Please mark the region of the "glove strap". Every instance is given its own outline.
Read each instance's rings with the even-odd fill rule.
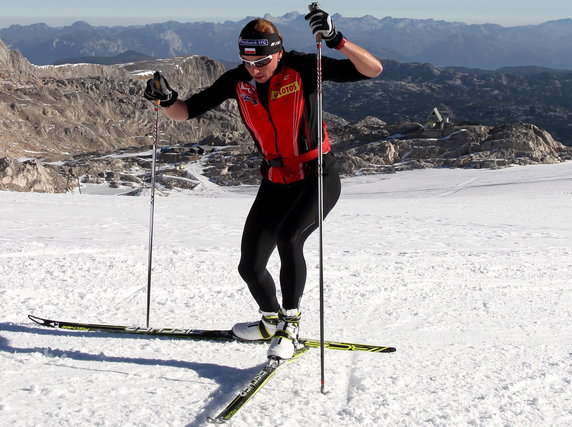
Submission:
[[[178,99],[178,95],[177,91],[173,90],[171,90],[171,97],[168,99],[160,102],[159,105],[162,107],[169,107],[174,104],[177,100]]]
[[[329,39],[326,40],[326,45],[330,48],[334,49],[338,49],[340,47],[338,47],[342,42],[342,40],[345,40],[343,34],[342,33],[338,31],[333,38]],[[343,42],[345,45],[345,41]]]
[[[346,44],[347,40],[345,37],[342,37],[341,41],[340,42],[335,48],[337,50],[339,50]]]

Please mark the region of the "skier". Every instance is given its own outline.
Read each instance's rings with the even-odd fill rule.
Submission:
[[[235,324],[232,332],[242,340],[272,339],[268,352],[268,358],[291,359],[298,346],[299,323],[301,318],[299,308],[305,285],[307,272],[303,251],[304,244],[309,235],[318,228],[317,112],[316,103],[317,79],[317,55],[284,50],[283,39],[273,23],[259,18],[251,21],[243,28],[238,39],[239,52],[242,63],[237,67],[226,72],[209,87],[183,101],[178,98],[178,93],[170,87],[166,79],[158,72],[147,83],[144,98],[159,103],[166,115],[173,120],[181,121],[197,117],[228,99],[235,99],[238,103],[241,116],[263,158],[261,166],[262,180],[257,194],[245,223],[241,245],[241,257],[238,270],[259,307],[262,320]],[[322,58],[323,81],[348,82],[377,77],[382,71],[382,64],[366,50],[348,40],[336,29],[329,14],[317,8],[305,16],[315,36],[320,35],[328,47],[340,51],[347,59]],[[329,213],[339,198],[341,185],[334,156],[331,152],[326,127],[323,123],[323,194],[324,216]],[[275,282],[265,266],[276,247],[280,257],[280,283],[282,302],[278,303]]]

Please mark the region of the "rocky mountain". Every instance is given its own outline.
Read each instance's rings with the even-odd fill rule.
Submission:
[[[88,183],[105,183],[138,194],[149,179],[154,109],[141,95],[146,81],[157,68],[168,77],[170,84],[184,96],[212,83],[225,69],[219,62],[207,57],[187,56],[138,62],[114,66],[88,64],[53,66],[34,66],[19,53],[8,49],[0,40],[0,164],[0,190],[59,192],[75,190]],[[325,100],[326,117],[342,171],[345,175],[387,172],[422,167],[502,167],[512,164],[554,163],[571,158],[572,150],[558,142],[546,131],[533,124],[508,121],[497,126],[454,122],[451,109],[443,109],[441,120],[425,120],[433,105],[425,110],[420,104],[430,100],[431,90],[454,89],[471,99],[465,86],[474,78],[422,64],[412,65],[387,63],[385,80],[377,79],[351,85],[328,85]],[[199,119],[177,124],[159,115],[159,185],[160,189],[193,188],[208,179],[220,185],[255,184],[259,179],[258,167],[260,158],[241,122],[235,103],[229,101]],[[492,74],[502,87],[512,79]],[[498,89],[492,88],[487,94],[493,97]],[[375,117],[382,111],[385,120]]]
[[[347,18],[338,14],[333,16],[336,25],[351,39],[362,45],[379,57],[397,60],[401,62],[425,62],[441,66],[462,66],[471,68],[494,69],[509,66],[538,66],[572,70],[572,19],[563,19],[536,25],[508,27],[490,24],[468,24],[428,19],[424,20],[386,17],[380,19],[368,15],[358,18]],[[180,23],[172,22],[133,26],[95,27],[85,22],[77,22],[70,26],[55,28],[42,24],[24,26],[14,25],[0,30],[0,36],[10,48],[20,50],[29,61],[35,64],[50,64],[70,58],[93,56],[114,56],[130,49],[157,58],[194,54],[207,56],[221,60],[236,61],[236,38],[242,27],[251,17],[238,21],[227,21],[223,23],[203,22]],[[266,16],[276,23],[285,38],[287,48],[306,51],[313,48],[313,41],[303,16],[295,11],[280,17]]]
[[[328,84],[323,96],[327,110],[348,120],[358,120],[366,116],[374,116],[388,122],[423,120],[435,106],[454,122],[474,122],[489,125],[499,125],[512,122],[529,122],[549,131],[557,140],[572,146],[572,72],[550,72],[511,74],[495,72],[481,73],[455,69],[441,68],[428,64],[415,64],[384,60],[384,71],[379,78],[362,83],[349,85]]]
[[[90,152],[112,152],[120,148],[145,146],[148,142],[152,126],[153,114],[150,104],[141,97],[145,82],[155,66],[170,74],[173,82],[183,91],[188,93],[213,82],[224,70],[223,66],[208,58],[195,56],[158,61],[148,68],[145,62],[139,63],[143,68],[139,70],[91,64],[52,66],[32,66],[17,52],[9,49],[0,41],[0,80],[3,96],[0,102],[0,142],[2,155],[12,157],[41,157],[50,161],[57,161]],[[174,141],[191,139],[201,142],[212,137],[222,131],[242,131],[242,127],[236,127],[231,119],[230,124],[222,126],[214,121],[203,120],[199,123],[185,123],[178,125],[168,122],[164,123],[164,130],[170,134]],[[217,113],[210,113],[213,117],[220,114],[237,116],[236,108],[227,104]]]

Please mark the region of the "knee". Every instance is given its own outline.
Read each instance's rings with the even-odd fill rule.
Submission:
[[[253,266],[249,263],[247,263],[242,260],[241,260],[238,266],[238,270],[239,274],[243,279],[244,280],[248,282],[248,279],[254,276],[255,275]]]
[[[241,260],[238,266],[238,270],[239,274],[245,282],[249,283],[256,282],[261,280],[265,273],[265,269],[257,268],[253,263],[243,260]]]
[[[300,233],[290,230],[286,229],[282,229],[278,234],[277,239],[277,246],[280,251],[289,250],[287,251],[292,251],[299,247],[303,246],[303,241],[301,237]]]

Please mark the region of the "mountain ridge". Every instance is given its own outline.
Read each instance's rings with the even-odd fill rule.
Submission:
[[[469,24],[439,20],[364,16],[357,18],[347,18],[335,13],[333,17],[337,27],[347,36],[379,57],[406,62],[426,62],[441,66],[454,66],[492,70],[504,67],[533,66],[572,70],[572,19],[566,18],[533,25],[506,27],[496,24]],[[167,57],[196,54],[227,61],[236,60],[236,38],[241,28],[252,17],[220,23],[207,21],[182,23],[175,21],[141,25],[121,26],[93,26],[81,20],[65,27],[51,27],[45,24],[15,25],[0,30],[0,37],[12,49],[19,49],[29,61],[38,65],[45,65],[70,58],[88,56],[113,56],[128,50],[133,50],[152,57]],[[275,22],[285,39],[285,48],[306,51],[314,49],[312,36],[300,12],[291,12],[278,17],[268,15],[264,17]]]

